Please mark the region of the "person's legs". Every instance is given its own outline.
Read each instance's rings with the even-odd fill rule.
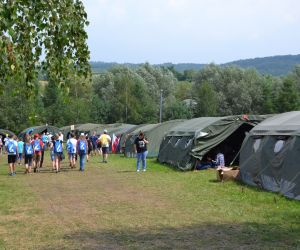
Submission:
[[[12,176],[13,176],[14,171],[13,170],[12,156],[10,155],[8,155],[8,159],[9,171],[9,175]]]
[[[76,163],[75,154],[72,154],[72,167],[75,168],[76,166],[75,167]]]
[[[55,154],[55,170],[57,174],[59,170],[59,155],[57,154]]]
[[[18,156],[18,165],[21,165],[22,157],[22,153],[19,153]]]
[[[137,159],[136,169],[139,173],[140,169],[140,162],[142,158],[142,153],[137,153],[137,157],[136,155]]]
[[[24,158],[25,158],[25,163],[24,161],[25,165],[25,174],[27,174],[29,172],[28,167],[28,157],[26,154]]]
[[[146,159],[148,152],[149,151],[144,151],[146,152],[141,153],[142,167],[143,171],[146,171]]]
[[[103,158],[103,162],[106,163],[107,163],[108,153],[108,149],[110,148],[106,147],[104,147],[102,148]]]
[[[36,168],[37,172],[40,172],[40,166],[41,160],[41,156],[42,155],[38,154],[36,156]]]
[[[12,158],[12,170],[14,176],[16,173],[16,169],[17,155],[13,155]]]
[[[42,168],[44,159],[44,150],[42,150],[41,153],[40,166],[38,167]]]
[[[80,171],[84,171],[84,164],[85,156],[87,155],[83,154],[80,154]]]

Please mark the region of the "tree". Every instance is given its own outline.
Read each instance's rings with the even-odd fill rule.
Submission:
[[[291,77],[287,77],[283,80],[283,84],[282,88],[279,93],[278,100],[277,104],[279,113],[280,112],[286,112],[296,110],[298,110],[300,106],[300,99],[298,89],[295,82]]]
[[[87,35],[84,29],[88,24],[87,15],[80,0],[50,0],[46,1],[14,0],[6,0],[0,2],[0,27],[1,31],[0,48],[0,82],[3,90],[3,85],[13,78],[28,89],[34,88],[38,73],[41,66],[47,71],[49,80],[56,84],[65,85],[69,76],[74,74],[74,72],[87,78],[90,72],[89,57],[89,51],[86,43]],[[40,64],[42,54],[45,60]]]
[[[218,104],[217,95],[213,88],[213,86],[207,82],[204,82],[204,83],[199,86],[198,84],[196,88],[195,89],[195,98],[196,102],[195,115],[199,117],[202,116],[214,116],[217,114],[217,110]]]

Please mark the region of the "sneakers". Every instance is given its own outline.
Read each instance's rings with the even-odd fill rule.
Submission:
[[[146,169],[141,170],[144,172],[146,172]]]
[[[137,168],[136,172],[140,172],[139,168],[138,170]]]

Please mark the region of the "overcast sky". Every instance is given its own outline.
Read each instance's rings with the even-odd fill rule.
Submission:
[[[153,63],[162,63],[166,62],[179,63],[185,62],[200,63],[222,63],[240,59],[290,54],[300,54],[300,0],[295,0],[83,0],[90,23],[87,29],[89,37],[88,42],[91,52],[91,61],[142,63],[146,62]]]

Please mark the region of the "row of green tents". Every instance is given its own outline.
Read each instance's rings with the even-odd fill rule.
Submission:
[[[219,150],[225,154],[226,165],[240,165],[240,179],[247,184],[278,192],[290,198],[300,200],[300,158],[300,116],[300,110],[276,115],[240,115],[221,117],[203,117],[187,120],[175,120],[154,124],[144,124],[138,125],[117,123],[113,124],[95,124],[91,123],[68,126],[58,128],[51,126],[40,126],[28,128],[20,133],[20,138],[26,133],[48,133],[54,134],[62,131],[66,140],[71,132],[91,135],[95,130],[97,135],[102,134],[104,129],[108,130],[109,135],[119,138],[119,148],[126,156],[133,155],[133,144],[140,131],[144,132],[150,142],[148,146],[148,156],[157,158],[159,162],[171,165],[181,170],[192,170],[197,162],[209,157],[213,158]],[[3,134],[7,134],[7,131],[1,130]]]

